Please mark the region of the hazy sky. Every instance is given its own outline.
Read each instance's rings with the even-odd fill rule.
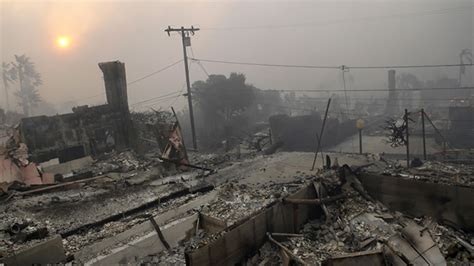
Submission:
[[[44,1],[0,0],[1,46],[1,61],[13,61],[13,54],[27,54],[35,63],[45,82],[40,88],[41,96],[47,101],[57,105],[73,99],[81,104],[94,104],[105,102],[105,96],[90,97],[104,92],[102,76],[97,64],[104,61],[119,60],[125,63],[129,82],[155,71],[182,58],[181,40],[178,35],[168,36],[163,30],[168,26],[193,26],[202,28],[192,39],[192,46],[195,57],[220,60],[282,64],[321,65],[400,65],[423,64],[455,64],[459,62],[459,52],[465,48],[473,49],[474,31],[474,0],[416,1],[386,1],[382,0],[346,1],[175,1]],[[336,70],[266,68],[260,67],[202,63],[208,73],[228,74],[233,71],[245,73],[249,82],[262,89],[295,89],[340,88],[341,72]],[[129,102],[132,103],[182,90],[185,81],[183,65],[179,64],[161,73],[129,86]],[[350,88],[385,88],[387,76],[386,70],[349,70],[355,81]],[[457,78],[458,68],[421,70],[414,72],[425,80],[446,74],[453,78]],[[181,97],[151,103],[154,107],[183,106],[185,99]],[[60,35],[71,35],[71,46],[66,49],[58,48],[54,40]],[[191,80],[206,79],[204,71],[195,63],[191,63]],[[1,105],[4,101],[3,87],[0,93]]]

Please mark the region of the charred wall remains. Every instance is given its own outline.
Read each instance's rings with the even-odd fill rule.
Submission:
[[[61,162],[65,162],[88,155],[109,151],[113,149],[122,150],[130,146],[133,135],[128,105],[127,90],[124,62],[115,61],[98,64],[104,75],[107,104],[92,107],[84,106],[75,107],[71,113],[53,116],[42,116],[23,118],[20,124],[20,129],[22,138],[28,147],[33,161],[41,162],[56,158]]]
[[[453,146],[456,148],[474,148],[474,108],[471,106],[457,106],[449,108],[449,120],[450,124],[448,134],[448,138]]]
[[[320,131],[323,122],[319,114],[317,113],[311,115],[297,116],[291,117],[287,115],[275,115],[270,117],[269,121],[272,134],[272,143],[281,143],[283,150],[292,151],[314,151],[317,145]],[[329,118],[326,123],[321,144],[325,147],[329,147],[338,144],[346,138],[356,133],[355,120],[348,120],[341,122],[337,119],[333,119]]]

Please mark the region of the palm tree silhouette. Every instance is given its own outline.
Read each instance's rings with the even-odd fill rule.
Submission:
[[[15,62],[12,62],[13,67],[18,74],[18,80],[20,89],[14,94],[20,99],[20,105],[22,106],[24,115],[27,116],[29,115],[31,107],[35,107],[41,100],[39,93],[36,87],[42,84],[41,76],[36,70],[34,63],[25,55],[20,55],[22,56],[15,55]]]
[[[9,89],[11,84],[15,81],[16,81],[17,77],[16,73],[17,73],[10,63],[8,63],[2,62],[2,79],[5,92],[6,107],[5,111],[8,112],[9,110]]]

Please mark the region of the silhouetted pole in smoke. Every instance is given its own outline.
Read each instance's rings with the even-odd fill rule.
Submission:
[[[409,110],[405,109],[405,113],[404,117],[406,128],[406,150],[407,168],[411,167],[410,166],[410,161],[409,144],[409,127],[408,123],[409,119],[408,115],[408,111]]]
[[[190,119],[192,134],[193,147],[196,151],[197,149],[196,135],[192,101],[192,96],[189,75],[188,59],[187,54],[186,47],[191,45],[190,37],[190,33],[194,36],[195,31],[199,31],[199,28],[194,28],[192,25],[191,28],[183,28],[185,27],[177,28],[172,28],[169,26],[165,31],[170,36],[170,32],[178,32],[181,34],[182,40],[184,60],[185,71],[187,90],[188,105],[189,109]]]
[[[421,110],[422,132],[423,142],[423,152],[424,160],[428,159],[427,158],[426,151],[426,144],[425,127],[425,115],[423,107]]]

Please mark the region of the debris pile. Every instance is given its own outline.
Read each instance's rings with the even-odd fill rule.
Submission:
[[[152,265],[186,265],[185,257],[184,255],[186,249],[193,248],[203,241],[208,235],[205,231],[201,229],[197,229],[196,234],[191,237],[177,246],[168,250],[165,250],[157,254],[148,256],[140,260],[138,264],[143,265],[151,264]]]
[[[153,150],[153,148],[157,147],[161,150],[163,150],[167,143],[170,136],[170,132],[172,131],[175,118],[172,113],[165,111],[161,111],[151,110],[153,111],[141,112],[135,112],[131,113],[131,117],[135,128],[137,129],[139,140],[143,143],[141,146],[144,151],[148,151]]]
[[[367,169],[371,172],[378,172],[384,175],[396,176],[414,179],[422,181],[451,185],[474,186],[474,166],[467,164],[458,164],[435,161],[430,161],[422,162],[416,159],[412,162],[413,167],[407,168],[396,161],[390,161],[386,160],[387,164],[383,167],[381,164],[373,165]],[[418,161],[421,162],[415,167],[413,164]]]
[[[252,186],[244,184],[239,184],[236,180],[225,184],[219,188],[218,197],[207,205],[202,207],[201,212],[210,216],[226,222],[228,226],[231,225],[263,208],[281,197],[283,197],[296,190],[302,184],[297,181],[290,184],[281,184],[275,183],[263,184]]]
[[[6,193],[12,184],[16,184],[19,186],[25,186],[47,184],[51,184],[55,182],[54,175],[42,173],[35,163],[29,160],[28,149],[27,145],[21,141],[19,129],[15,129],[3,145],[0,146],[0,193]]]
[[[98,158],[98,159],[93,165],[91,170],[96,174],[103,174],[111,172],[115,172],[126,173],[131,171],[136,170],[144,171],[149,169],[153,165],[154,161],[144,158],[139,158],[134,151],[130,151],[118,152],[115,151],[110,153],[104,154]]]
[[[166,211],[171,210],[201,195],[199,194],[190,194],[177,199],[165,202],[156,207],[135,215],[131,215],[123,219],[105,224],[105,225],[95,230],[87,230],[77,234],[75,234],[63,239],[63,243],[68,254],[73,254],[79,251],[100,240],[112,237],[129,229],[136,225],[140,224],[147,221],[149,216],[156,216]],[[115,246],[119,246],[123,241],[116,240]],[[102,254],[107,252],[106,249]],[[130,242],[130,239],[126,240]]]
[[[16,217],[10,217],[10,219],[3,219],[0,223],[0,254],[7,254],[19,249],[22,245],[27,244],[31,245],[37,242],[44,239],[49,236],[48,221],[43,222],[35,221],[27,218],[23,219]]]
[[[380,253],[384,262],[389,265],[395,261],[410,264],[416,264],[422,261],[437,265],[448,262],[453,264],[474,262],[474,236],[458,230],[441,225],[427,217],[410,218],[398,212],[391,212],[379,202],[372,200],[355,188],[357,183],[349,185],[341,179],[340,188],[344,192],[349,192],[351,196],[332,203],[322,204],[321,207],[326,215],[321,219],[310,221],[300,230],[300,234],[285,238],[281,238],[281,244],[291,252],[290,256],[301,260],[308,265],[317,265],[323,263],[333,263],[337,260],[351,258],[353,264],[357,264],[359,256]],[[263,262],[266,266],[270,262],[284,263],[286,254],[282,257],[281,253],[275,251],[275,246],[267,243],[259,250],[259,254],[250,260],[255,265]],[[321,179],[324,188],[328,188],[335,184],[333,180]],[[357,180],[357,177],[345,175],[346,180]],[[327,193],[334,193],[330,188]]]

